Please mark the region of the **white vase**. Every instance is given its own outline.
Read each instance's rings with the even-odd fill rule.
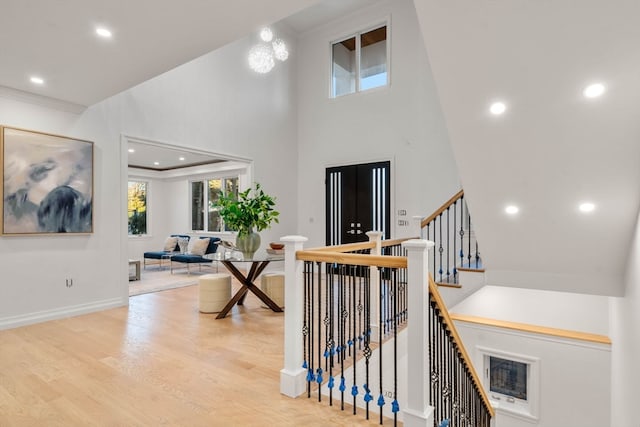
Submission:
[[[251,259],[259,247],[261,242],[259,234],[252,231],[247,234],[239,234],[236,238],[236,246],[243,254],[244,259]]]

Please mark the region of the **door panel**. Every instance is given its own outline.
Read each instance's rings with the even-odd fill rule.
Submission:
[[[327,168],[326,173],[326,242],[327,246],[365,241],[369,239],[365,233],[372,230],[383,231],[383,239],[388,239],[390,235],[390,203],[389,198],[390,182],[389,178],[390,162],[373,163]]]

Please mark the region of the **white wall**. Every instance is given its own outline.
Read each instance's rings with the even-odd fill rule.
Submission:
[[[564,426],[587,427],[608,425],[610,414],[614,413],[610,399],[612,350],[610,346],[465,323],[456,321],[457,328],[478,372],[482,372],[482,357],[476,346],[487,347],[499,351],[524,355],[540,359],[540,419],[535,425],[549,427]],[[485,286],[449,310],[453,313],[476,316],[604,335],[609,337],[609,297],[494,286]],[[531,423],[500,412],[496,419],[496,427],[516,427],[532,425]]]
[[[119,243],[121,202],[121,193],[119,175],[119,145],[112,145],[107,126],[118,110],[100,115],[100,109],[90,109],[79,115],[48,107],[49,100],[28,96],[24,101],[3,96],[0,100],[0,116],[4,125],[19,127],[94,141],[94,194],[93,209],[94,233],[89,235],[27,236],[0,237],[0,269],[2,273],[2,285],[0,289],[0,328],[4,328],[117,306],[127,303],[126,289],[123,284],[126,280],[126,266],[120,262],[121,254]],[[73,287],[66,287],[66,279],[73,279]]]
[[[611,399],[612,411],[611,426],[629,426],[638,425],[637,407],[638,397],[638,384],[640,384],[640,368],[638,364],[640,357],[640,337],[638,331],[640,324],[640,215],[639,215],[630,250],[625,278],[625,298],[611,298],[612,312],[612,390]]]
[[[192,148],[253,161],[253,179],[261,184],[265,191],[276,197],[276,209],[281,212],[280,223],[260,234],[264,242],[278,240],[280,236],[295,233],[297,216],[295,164],[297,157],[295,42],[282,29],[273,30],[291,46],[291,60],[280,63],[267,75],[259,75],[247,67],[247,53],[255,42],[255,37],[247,37],[142,84],[120,95],[124,113],[123,132],[128,135]],[[171,224],[183,229],[189,224]],[[181,202],[188,203],[186,196]]]
[[[391,160],[392,198],[392,237],[403,237],[411,235],[412,227],[397,227],[397,219],[410,220],[412,215],[428,215],[459,190],[458,173],[449,143],[429,65],[416,18],[413,3],[408,0],[394,0],[368,8],[302,35],[299,40],[296,55],[298,63],[298,124],[299,154],[298,160],[299,232],[310,238],[308,246],[325,245],[325,192],[324,181],[326,167],[385,160]],[[391,87],[330,99],[330,42],[380,22],[390,16]],[[407,210],[407,218],[397,218],[394,213],[399,209]]]
[[[482,354],[477,350],[478,346],[539,359],[539,419],[534,421],[517,418],[502,411],[497,411],[495,427],[529,427],[533,425],[540,427],[600,427],[609,425],[609,418],[611,413],[610,392],[610,371],[611,355],[609,346],[538,336],[473,325],[462,322],[456,322],[456,326],[477,372],[482,373]],[[619,424],[626,427],[633,424]]]
[[[527,289],[493,286],[485,286],[463,301],[449,309],[452,313],[469,315],[529,324],[577,331],[608,336],[610,332],[609,327],[609,297]]]
[[[94,233],[88,236],[0,237],[0,264],[3,285],[0,289],[0,329],[106,308],[128,303],[126,208],[126,153],[121,148],[121,137],[126,135],[169,143],[253,160],[253,178],[277,198],[277,208],[281,213],[280,224],[261,234],[265,242],[276,240],[283,235],[295,233],[297,216],[296,143],[296,76],[294,59],[280,64],[268,75],[258,75],[248,69],[246,56],[254,40],[249,36],[95,105],[78,115],[66,112],[59,108],[46,107],[0,95],[0,114],[3,124],[95,141]],[[183,231],[187,225],[186,217],[179,218],[180,205],[184,206],[184,216],[188,211],[186,192],[163,211],[151,214],[165,217],[169,223],[164,230],[154,225],[154,233],[167,234],[175,230],[174,220]],[[291,45],[294,58],[295,42],[283,32],[278,33]],[[149,239],[150,247],[133,249],[138,252],[157,248],[157,244]],[[181,184],[173,183],[165,185],[166,191],[175,191]],[[74,278],[74,286],[68,289],[64,283],[67,278]]]

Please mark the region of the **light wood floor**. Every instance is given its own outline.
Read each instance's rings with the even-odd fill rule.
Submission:
[[[198,313],[196,286],[131,297],[129,307],[109,310],[82,316],[28,326],[0,332],[0,426],[266,426],[341,426],[376,425],[376,415],[371,422],[363,418],[305,397],[292,399],[279,394],[279,371],[282,367],[283,315],[260,307],[259,301],[252,295],[248,296],[244,307],[235,307],[227,319],[215,320],[214,315]],[[393,425],[389,419],[384,425]]]

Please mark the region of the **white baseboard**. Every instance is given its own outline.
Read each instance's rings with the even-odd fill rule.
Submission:
[[[50,310],[28,313],[19,315],[0,318],[0,330],[9,329],[32,324],[53,320],[81,315],[103,310],[124,306],[128,305],[128,297],[126,298],[115,298],[59,308]]]

